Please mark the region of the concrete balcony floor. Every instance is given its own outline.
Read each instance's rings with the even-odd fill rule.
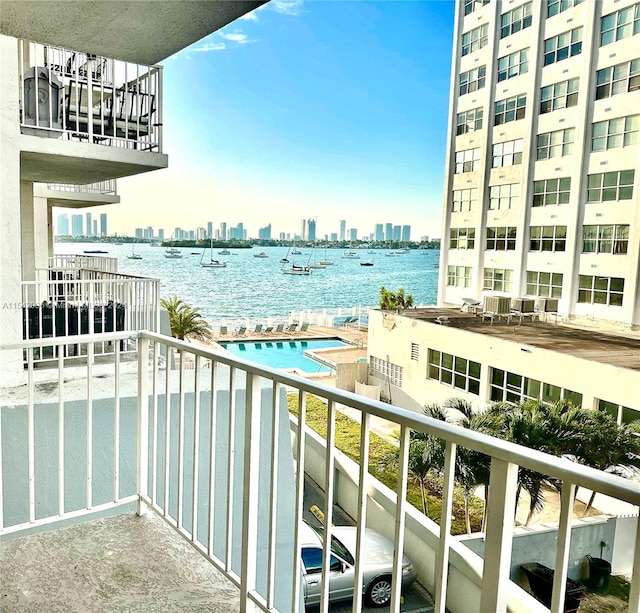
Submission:
[[[239,590],[159,517],[150,512],[142,517],[131,514],[89,521],[70,527],[14,539],[0,544],[0,612],[102,612],[106,611],[165,612],[179,611],[232,613],[239,610]]]

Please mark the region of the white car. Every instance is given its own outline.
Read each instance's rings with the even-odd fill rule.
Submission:
[[[394,545],[389,539],[370,529],[365,529],[363,580],[363,593],[368,604],[377,607],[382,607],[389,603],[391,596]],[[337,526],[332,528],[332,535],[329,596],[330,602],[353,598],[355,570],[355,561],[353,553],[356,549],[356,527]],[[305,606],[320,604],[321,595],[322,563],[322,537],[324,529],[314,527],[304,522],[300,525],[302,568],[304,583]],[[412,563],[407,557],[403,555],[402,588],[410,585],[416,578],[416,572]]]

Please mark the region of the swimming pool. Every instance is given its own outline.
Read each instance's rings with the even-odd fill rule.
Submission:
[[[328,367],[320,365],[319,363],[307,358],[302,355],[305,351],[324,348],[332,348],[349,346],[338,339],[325,339],[323,340],[273,340],[242,342],[219,342],[220,345],[238,357],[277,369],[287,369],[296,368],[304,372],[316,373],[321,372],[330,372]]]

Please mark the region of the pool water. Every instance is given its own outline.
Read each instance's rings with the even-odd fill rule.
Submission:
[[[330,372],[329,368],[303,356],[304,351],[326,348],[335,348],[349,346],[338,339],[326,339],[324,340],[276,340],[241,342],[219,342],[220,345],[238,357],[277,369],[289,369],[296,368],[304,372],[314,373],[321,372]]]

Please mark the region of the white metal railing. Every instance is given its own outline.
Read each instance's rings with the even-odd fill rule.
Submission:
[[[117,195],[117,179],[111,179],[103,181],[89,184],[76,184],[54,183],[50,183],[46,186],[52,190],[67,192],[113,195]]]
[[[50,277],[50,271],[65,273],[72,271],[78,271],[81,269],[88,269],[97,270],[105,272],[118,273],[118,258],[110,257],[92,255],[64,254],[57,254],[52,256],[48,257],[47,269],[44,270],[46,279]]]
[[[41,281],[21,281],[23,320],[23,339],[46,339],[62,337],[77,337],[78,335],[122,331],[133,331],[141,329],[159,331],[159,280],[85,269],[81,269],[72,275],[57,274],[54,278]],[[56,358],[53,348],[47,344],[34,354],[34,359],[40,362]],[[110,342],[94,349],[98,354],[111,353],[115,350]],[[76,355],[79,347],[74,338],[73,344],[65,348],[65,354]]]
[[[91,335],[77,339],[86,345],[86,363],[74,376],[88,381],[80,390],[58,351],[57,387],[58,427],[53,449],[57,449],[56,470],[37,473],[35,466],[38,410],[36,376],[32,351],[39,344],[34,340],[0,348],[4,351],[19,350],[27,352],[27,386],[22,386],[24,422],[10,432],[11,422],[3,419],[5,410],[18,411],[20,402],[14,393],[10,408],[2,406],[3,441],[16,436],[1,457],[6,467],[0,474],[5,509],[17,499],[24,499],[24,505],[10,517],[0,503],[0,535],[138,500],[138,514],[150,508],[160,515],[231,580],[240,590],[241,610],[299,610],[300,587],[299,527],[302,517],[307,396],[314,395],[327,402],[327,452],[325,458],[325,541],[330,539],[332,530],[335,419],[339,404],[361,413],[361,426],[358,491],[356,576],[361,582],[363,530],[368,516],[368,447],[372,415],[388,420],[399,426],[399,484],[396,491],[394,572],[391,611],[400,611],[400,583],[402,557],[405,546],[406,491],[410,430],[429,433],[447,442],[439,543],[433,568],[435,611],[445,611],[451,545],[450,522],[456,453],[459,445],[491,456],[490,494],[487,510],[486,543],[478,611],[506,612],[518,466],[526,467],[562,482],[561,509],[551,611],[563,611],[574,491],[580,486],[639,506],[640,486],[635,482],[392,406],[154,333],[137,333],[138,358],[135,371],[127,371],[116,342],[130,338],[127,334]],[[295,496],[293,533],[296,546],[290,550],[283,549],[274,529],[282,485],[276,480],[283,467],[276,461],[267,466],[271,477],[261,480],[260,432],[271,431],[267,444],[270,458],[278,458],[281,451],[291,453],[290,438],[277,435],[285,389],[295,394],[299,420],[294,452],[296,457]],[[111,440],[110,462],[113,468],[107,480],[108,501],[95,500],[94,420],[105,413],[96,411],[100,396],[108,399],[111,438],[103,427],[99,441]],[[75,417],[82,422],[84,435],[78,443],[86,464],[76,477],[83,493],[72,509],[64,494],[71,488],[65,452],[70,443],[65,437],[71,409],[77,411],[79,402],[83,408]],[[130,448],[121,443],[121,435],[134,429],[137,442],[136,484],[123,494],[124,471],[122,457]],[[93,344],[109,340],[117,347],[107,380],[92,361]],[[628,610],[637,611],[640,606],[640,534],[638,530]],[[287,560],[292,568],[286,603],[276,607],[277,589],[283,589],[283,575],[275,576],[276,547],[279,569]],[[324,549],[322,611],[328,611],[328,548]],[[124,427],[121,419],[132,406],[137,416],[137,427]],[[257,547],[257,525],[267,525],[268,538],[262,550]],[[196,363],[195,369],[187,374],[184,358],[176,368],[174,359],[187,353]],[[361,611],[362,594],[356,589],[352,612]],[[259,512],[259,488],[269,501]],[[46,498],[50,491],[58,492],[48,504]],[[58,487],[45,481],[53,475]],[[23,467],[12,456],[22,457]],[[257,548],[265,556],[258,561]],[[41,494],[36,506],[36,487]],[[256,580],[258,570],[265,580]]]
[[[20,121],[22,133],[31,135],[72,140],[145,151],[162,152],[162,67],[140,65],[36,42],[20,40],[18,50],[20,73]]]

